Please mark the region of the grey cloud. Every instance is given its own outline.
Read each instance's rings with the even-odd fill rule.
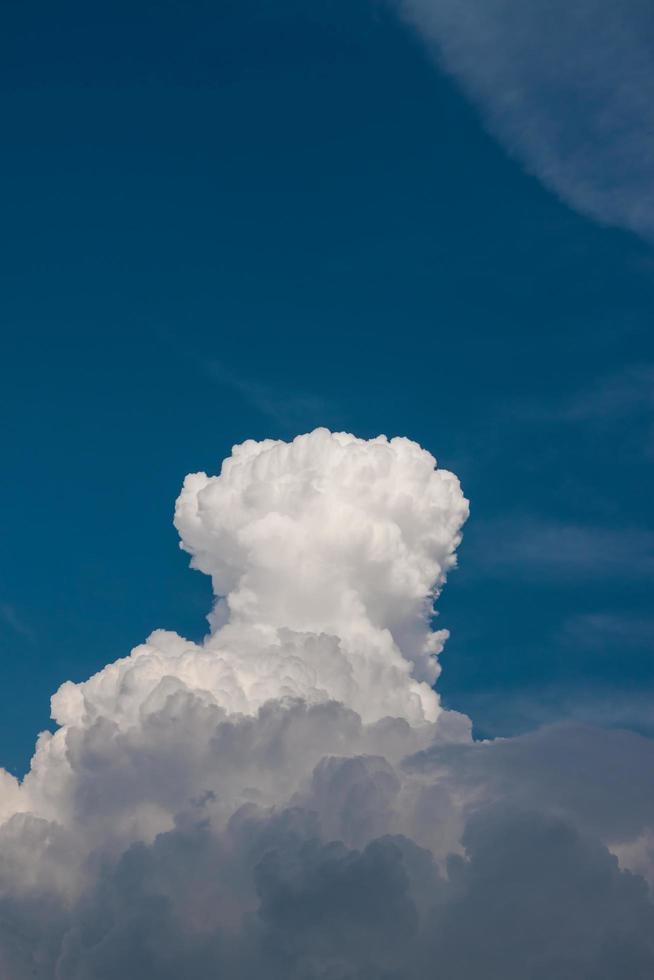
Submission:
[[[650,238],[654,235],[654,77],[650,41],[654,24],[654,12],[646,0],[617,4],[607,0],[586,0],[573,4],[560,0],[525,2],[511,0],[395,0],[406,18],[416,25],[447,70],[482,109],[489,128],[526,167],[571,206],[601,222],[628,228]]]
[[[358,849],[319,838],[311,813],[293,809],[267,816],[250,808],[234,817],[224,833],[216,832],[206,820],[178,827],[149,844],[134,845],[114,863],[106,862],[92,886],[75,907],[49,919],[49,938],[38,950],[42,972],[33,972],[33,923],[47,921],[45,902],[5,909],[3,925],[11,924],[18,938],[11,977],[18,980],[35,975],[63,980],[133,980],[145,976],[154,980],[201,979],[224,975],[237,980],[413,980],[479,980],[617,980],[624,977],[646,980],[654,966],[654,912],[643,879],[619,869],[617,861],[599,841],[560,817],[503,805],[479,808],[469,819],[463,838],[466,855],[451,857],[444,877],[428,852],[403,836],[383,836]]]
[[[477,814],[468,825],[464,838],[468,859],[450,861],[450,878],[455,898],[445,908],[436,929],[433,946],[434,962],[443,964],[438,974],[444,980],[470,980],[484,976],[488,980],[592,980],[629,976],[646,980],[654,967],[654,911],[641,878],[619,870],[617,860],[599,843],[583,835],[564,821],[536,813],[507,811],[502,808]]]
[[[261,904],[260,910],[267,929],[266,940],[280,977],[306,978],[331,977],[400,977],[412,960],[419,930],[419,913],[411,893],[411,884],[401,849],[391,838],[373,841],[362,851],[350,850],[338,843],[323,845],[309,841],[293,856],[270,851],[257,868],[257,881]],[[404,847],[415,847],[409,841]]]
[[[654,814],[654,741],[635,733],[577,724],[562,724],[546,727],[526,735],[456,746],[434,746],[408,759],[404,765],[411,770],[435,773],[470,801],[470,808],[503,802],[521,810],[531,810],[564,818],[588,833],[612,844],[637,837],[651,825]]]
[[[523,737],[484,743],[435,743],[397,763],[376,755],[317,755],[306,787],[290,805],[271,806],[244,801],[225,821],[224,797],[233,796],[235,774],[248,756],[273,744],[284,749],[267,755],[273,781],[288,769],[313,725],[325,749],[335,745],[349,719],[340,706],[270,705],[258,719],[233,720],[228,732],[220,715],[204,716],[190,697],[161,709],[160,730],[175,728],[188,749],[171,759],[167,775],[181,798],[178,770],[187,768],[193,743],[203,742],[202,766],[192,765],[188,797],[170,829],[122,849],[103,836],[86,861],[86,884],[79,896],[60,900],[58,858],[75,862],[76,837],[44,821],[18,814],[1,830],[15,842],[1,847],[0,966],[11,980],[122,980],[228,977],[238,980],[386,980],[551,980],[617,980],[648,977],[654,965],[654,911],[643,878],[622,869],[609,850],[652,829],[654,809],[654,742],[636,735],[578,726],[557,726]],[[17,844],[39,854],[39,878],[19,886],[21,858],[7,864]],[[155,773],[171,746],[166,743],[142,749]],[[352,745],[373,745],[378,734],[353,726],[347,736]],[[120,775],[125,756],[113,772],[98,773],[126,803]],[[80,820],[97,822],[96,802],[80,794]],[[408,733],[380,734],[397,751]],[[406,832],[392,832],[400,820]]]

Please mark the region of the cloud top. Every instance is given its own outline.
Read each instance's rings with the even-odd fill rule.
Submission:
[[[183,546],[192,556],[192,565],[211,576],[218,604],[212,621],[217,628],[221,623],[333,635],[355,643],[373,640],[382,645],[392,642],[420,678],[432,683],[436,676],[435,652],[440,648],[442,636],[431,634],[429,624],[433,601],[455,559],[455,552],[469,508],[454,474],[436,468],[435,458],[408,439],[379,437],[369,441],[319,428],[288,443],[250,441],[236,447],[216,478],[200,473],[187,477],[176,508],[175,521]]]

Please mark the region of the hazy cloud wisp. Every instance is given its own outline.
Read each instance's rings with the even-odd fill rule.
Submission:
[[[572,207],[603,223],[628,228],[650,239],[654,236],[654,70],[651,54],[654,12],[647,0],[618,4],[605,0],[583,0],[574,4],[561,0],[463,0],[395,0],[403,15],[414,24],[437,55],[441,65],[458,80],[470,98],[481,107],[488,127],[527,168]]]

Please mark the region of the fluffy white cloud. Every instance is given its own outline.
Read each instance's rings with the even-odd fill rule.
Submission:
[[[53,698],[56,733],[42,735],[23,785],[0,772],[0,973],[12,980],[82,980],[226,976],[338,980],[419,980],[438,964],[439,977],[468,980],[487,962],[486,977],[618,978],[629,946],[630,977],[644,976],[654,963],[652,911],[643,879],[622,871],[607,845],[627,864],[647,873],[652,809],[639,787],[652,759],[652,742],[607,733],[599,740],[577,730],[494,743],[473,743],[468,718],[443,709],[430,685],[445,634],[429,632],[432,603],[450,570],[468,508],[457,481],[416,444],[404,439],[365,441],[319,429],[288,444],[269,441],[237,446],[217,477],[190,475],[178,500],[175,522],[194,566],[211,575],[216,595],[210,634],[201,646],[164,631],[82,684],[65,683]],[[603,790],[601,759],[621,774],[617,792]],[[499,890],[505,898],[495,910],[492,940],[483,913]],[[515,920],[533,941],[529,950],[515,940]],[[566,909],[566,931],[555,936],[560,907]]]
[[[454,553],[469,509],[455,475],[435,468],[434,458],[408,439],[380,437],[367,442],[343,433],[319,429],[288,444],[281,442],[248,442],[235,448],[217,478],[198,473],[187,477],[176,508],[175,524],[195,567],[211,575],[216,595],[227,597],[219,602],[213,620],[218,627],[228,617],[231,631],[218,636],[218,642],[227,646],[233,628],[252,628],[268,637],[281,628],[297,632],[338,636],[348,648],[347,657],[354,673],[368,670],[367,660],[377,669],[390,665],[407,674],[410,660],[419,679],[433,682],[437,672],[433,654],[440,650],[445,634],[429,632],[432,599],[455,561]],[[370,707],[371,686],[367,677],[361,677],[366,702],[361,711],[386,713],[383,703]],[[413,689],[431,719],[437,710],[430,692]]]

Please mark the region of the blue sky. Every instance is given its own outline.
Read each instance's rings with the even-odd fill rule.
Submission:
[[[163,625],[200,638],[209,599],[209,582],[188,570],[170,519],[183,474],[200,468],[211,472],[242,438],[287,437],[321,424],[369,437],[381,432],[411,436],[458,474],[473,507],[459,561],[439,604],[439,624],[451,630],[439,686],[446,704],[471,714],[480,735],[509,734],[566,717],[654,732],[652,467],[654,462],[653,255],[647,240],[582,215],[538,181],[487,127],[485,116],[392,8],[372,0],[241,2],[8,6],[0,49],[0,92],[4,136],[0,167],[3,223],[1,272],[4,547],[0,563],[1,733],[4,765],[23,771],[37,731],[48,724],[50,695],[62,680],[86,677]]]

